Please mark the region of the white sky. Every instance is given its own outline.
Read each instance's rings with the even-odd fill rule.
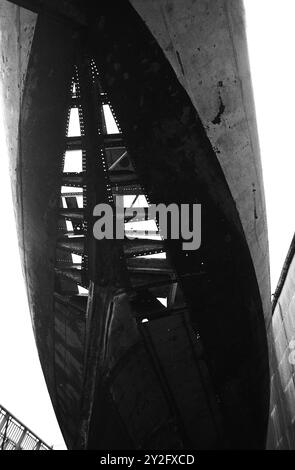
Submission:
[[[295,228],[295,217],[293,193],[295,162],[292,138],[295,133],[295,57],[294,53],[295,39],[295,0],[245,0],[249,51],[263,167],[269,232],[272,286],[273,293]],[[1,145],[0,172],[1,176],[0,197],[2,204],[2,230],[0,231],[1,265],[0,283],[2,288],[0,326],[0,359],[1,363],[0,384],[0,403],[8,409],[50,445],[57,449],[65,448],[51,405],[39,363],[31,326],[24,284],[22,276],[12,207],[8,169],[8,161],[3,130],[3,116],[0,114],[0,141]]]
[[[295,0],[244,0],[246,11],[248,45],[259,135],[266,199],[270,250],[272,293],[274,292],[282,267],[285,258],[295,230],[294,189],[295,163],[295,151],[291,140],[295,134],[295,60],[294,50],[295,44]]]

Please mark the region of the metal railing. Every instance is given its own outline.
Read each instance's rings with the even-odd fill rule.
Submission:
[[[52,450],[49,446],[37,436],[29,429],[17,419],[7,410],[2,406],[0,404],[0,450]]]

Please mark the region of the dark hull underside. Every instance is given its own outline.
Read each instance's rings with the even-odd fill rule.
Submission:
[[[39,12],[26,78],[19,127],[18,194],[21,209],[18,213],[18,222],[23,237],[25,273],[39,355],[55,411],[68,447],[87,449],[175,449],[264,448],[267,428],[269,387],[267,340],[261,299],[254,267],[235,202],[213,148],[195,108],[155,39],[135,9],[126,1],[99,1],[97,7],[75,4],[83,11],[84,25]],[[151,203],[202,203],[202,243],[199,250],[183,252],[180,240],[166,240],[165,245],[167,256],[178,278],[186,305],[185,309],[146,311],[140,296],[135,297],[121,242],[116,240],[94,241],[91,236],[92,210],[96,203],[109,201],[102,171],[96,166],[97,148],[102,144],[97,132],[98,115],[87,64],[90,59],[97,65],[102,83],[115,111],[132,163]],[[90,288],[87,300],[77,295],[62,295],[62,289],[70,289],[71,285],[56,286],[56,256],[65,256],[61,248],[58,252],[58,207],[62,182],[61,161],[65,146],[69,86],[75,64],[79,69],[85,128],[84,149],[88,159],[88,207],[86,214],[89,230],[85,240],[88,263],[84,283]],[[141,323],[144,314],[151,314],[148,323]]]

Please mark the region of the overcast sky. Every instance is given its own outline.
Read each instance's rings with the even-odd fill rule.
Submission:
[[[292,139],[295,134],[295,120],[294,116],[295,102],[295,56],[294,52],[295,38],[295,0],[245,0],[249,49],[264,177],[269,232],[272,288],[273,293],[294,232],[295,224],[294,197],[293,193],[295,161]],[[50,445],[57,449],[64,447],[63,440],[56,422],[39,363],[31,326],[27,301],[20,263],[11,198],[7,156],[2,117],[0,112],[0,137],[1,147],[0,170],[1,177],[0,196],[2,203],[2,229],[0,233],[1,259],[1,284],[2,288],[0,326],[0,358],[1,363],[0,384],[0,403],[7,408]]]
[[[293,111],[295,107],[295,56],[294,52],[295,40],[295,0],[244,0],[246,11],[248,44],[260,144],[267,209],[268,231],[270,250],[270,261],[272,288],[272,294],[277,284],[281,269],[295,230],[294,190],[295,162],[295,152],[292,139],[295,134],[295,120]]]

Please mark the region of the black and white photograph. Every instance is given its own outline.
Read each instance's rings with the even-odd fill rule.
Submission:
[[[295,451],[295,153],[293,139],[295,132],[295,0],[275,0],[0,0],[0,192],[2,215],[0,235],[1,256],[0,361],[0,451],[0,458],[15,455],[14,450],[51,451],[31,454],[52,460],[90,458],[93,466],[118,465],[134,469],[143,465],[198,465],[213,451],[221,451],[221,462],[237,451],[262,451],[262,456],[285,455],[263,451]]]

